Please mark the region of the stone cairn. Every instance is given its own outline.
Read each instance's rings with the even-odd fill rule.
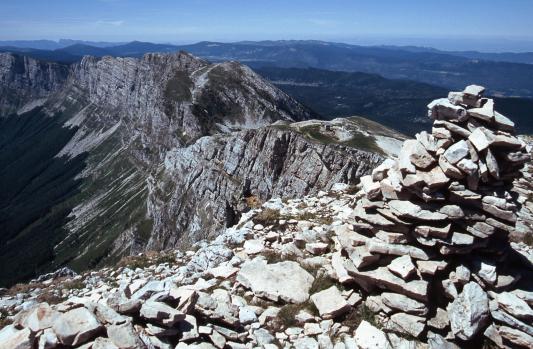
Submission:
[[[525,301],[510,292],[521,276],[509,244],[509,236],[515,229],[517,205],[516,197],[510,191],[513,180],[521,176],[520,170],[530,159],[524,144],[516,136],[513,122],[495,110],[493,99],[483,97],[484,87],[471,85],[462,92],[450,92],[448,98],[438,99],[428,105],[430,118],[434,119],[432,131],[417,134],[416,139],[404,141],[398,160],[388,159],[373,171],[371,175],[362,177],[354,214],[356,228],[345,241],[339,236],[339,242],[344,249],[343,267],[347,270],[347,277],[371,294],[377,294],[375,309],[390,314],[400,309],[404,312],[392,315],[387,326],[402,327],[415,337],[422,335],[426,323],[438,330],[440,319],[449,319],[451,330],[446,339],[465,344],[484,335],[503,348],[507,338],[523,338],[514,342],[528,345],[533,335],[531,312],[525,314],[519,309],[529,309]],[[352,235],[362,233],[357,240]]]

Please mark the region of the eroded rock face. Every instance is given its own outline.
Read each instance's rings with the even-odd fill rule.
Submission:
[[[164,181],[156,182],[150,190],[149,204],[154,216],[154,234],[149,243],[150,248],[161,248],[178,244],[184,236],[192,239],[201,232],[209,236],[234,223],[240,211],[245,208],[242,197],[254,195],[263,200],[273,197],[295,197],[316,193],[322,189],[328,189],[336,182],[355,183],[359,177],[367,173],[382,159],[379,155],[350,148],[310,142],[298,133],[284,131],[274,127],[264,129],[244,131],[234,134],[202,138],[191,146],[170,151],[165,160]],[[176,189],[172,192],[165,192],[163,202],[161,196],[155,194],[172,183]],[[168,223],[171,216],[177,225],[171,227]],[[196,193],[195,195],[183,196],[184,191]],[[180,231],[181,236],[174,233]]]
[[[28,57],[9,53],[0,53],[0,116],[6,116],[21,110],[28,110],[43,103],[51,94],[58,91],[64,84],[68,75],[68,68],[60,64],[39,61]]]

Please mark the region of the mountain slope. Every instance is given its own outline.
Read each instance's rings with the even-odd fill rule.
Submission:
[[[1,215],[3,229],[0,250],[0,262],[16,267],[0,272],[0,284],[9,284],[64,265],[80,270],[108,263],[124,255],[154,248],[160,249],[188,243],[206,235],[215,235],[247,209],[244,199],[250,195],[262,200],[274,195],[293,196],[313,192],[336,181],[355,182],[381,159],[378,154],[338,144],[320,144],[293,130],[268,127],[275,121],[287,123],[313,118],[315,114],[246,67],[234,62],[211,64],[186,53],[170,54],[147,54],[142,59],[105,57],[101,59],[89,57],[70,67],[57,65],[68,74],[58,88],[45,90],[39,108],[20,114],[3,114],[1,136],[7,157],[2,159],[3,170],[0,174],[2,186],[14,192],[2,202]],[[31,97],[52,82],[46,79],[36,84],[23,84],[13,92]],[[2,81],[24,81],[25,70],[2,70]],[[49,66],[40,62],[36,66],[49,70]],[[22,103],[11,104],[12,111]],[[39,72],[36,76],[53,76]]]

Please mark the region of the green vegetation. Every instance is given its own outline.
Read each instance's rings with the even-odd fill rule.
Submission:
[[[0,193],[0,224],[2,228],[0,234],[0,265],[10,265],[0,270],[0,286],[4,286],[36,276],[54,257],[53,247],[65,233],[63,227],[73,206],[64,202],[79,192],[81,181],[75,177],[85,168],[85,156],[79,156],[73,159],[58,158],[54,157],[68,142],[76,130],[63,128],[62,124],[68,117],[68,110],[51,118],[38,108],[20,116],[14,115],[0,119]]]
[[[5,310],[1,309],[0,310],[0,330],[5,327],[11,324],[12,322],[12,320],[8,318],[8,314]]]
[[[192,100],[191,89],[193,84],[189,77],[187,73],[183,71],[176,71],[174,77],[168,80],[165,87],[164,96],[164,109],[167,116],[173,116],[175,106],[177,102],[183,102]]]
[[[316,275],[315,279],[309,292],[311,294],[313,294],[327,289],[333,286],[342,287],[338,282],[330,277],[325,273],[315,273]]]
[[[278,314],[278,319],[280,323],[276,325],[282,328],[286,328],[298,325],[298,323],[296,319],[296,315],[302,310],[307,312],[313,315],[318,315],[318,311],[314,305],[310,300],[306,302],[301,304],[287,304],[281,308]]]
[[[348,117],[354,115],[362,115],[408,135],[413,135],[421,130],[430,128],[430,120],[427,116],[427,104],[434,99],[446,96],[449,90],[435,85],[444,86],[448,84],[438,84],[436,80],[429,84],[415,81],[386,79],[379,75],[357,72],[330,71],[319,69],[310,69],[262,67],[255,70],[260,74],[272,81],[293,82],[276,85],[280,89],[317,112],[325,118]],[[496,109],[516,121],[519,133],[526,134],[533,133],[533,125],[530,121],[533,117],[533,99],[527,98],[495,97]],[[508,71],[500,75],[513,84],[520,80],[525,87],[529,83],[520,78],[510,79]],[[463,74],[443,74],[437,78],[451,78],[464,79]],[[465,72],[480,68],[480,64],[472,64],[461,67]],[[499,74],[506,70],[505,65],[485,62],[488,66],[500,68]],[[495,83],[487,83],[487,87],[503,88],[502,81]],[[495,72],[488,70],[478,72],[484,75],[490,71],[488,78],[493,79]],[[452,84],[463,88],[466,83]],[[519,91],[531,94],[530,90],[522,89]],[[513,95],[521,95],[517,90]],[[418,76],[425,79],[427,76]],[[427,71],[422,71],[427,75]]]
[[[376,318],[375,315],[364,303],[360,305],[347,315],[342,324],[352,328],[357,328],[362,321],[366,321],[376,327],[381,328],[381,327]]]
[[[118,267],[128,268],[134,270],[138,268],[143,269],[153,264],[149,257],[145,255],[140,255],[142,256],[127,256],[122,258],[117,264]]]

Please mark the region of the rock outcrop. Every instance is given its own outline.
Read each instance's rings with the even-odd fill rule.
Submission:
[[[37,106],[42,105],[48,97],[62,88],[67,79],[68,73],[68,67],[60,64],[39,61],[29,57],[25,56],[7,53],[0,53],[0,117],[14,113],[32,109]]]

